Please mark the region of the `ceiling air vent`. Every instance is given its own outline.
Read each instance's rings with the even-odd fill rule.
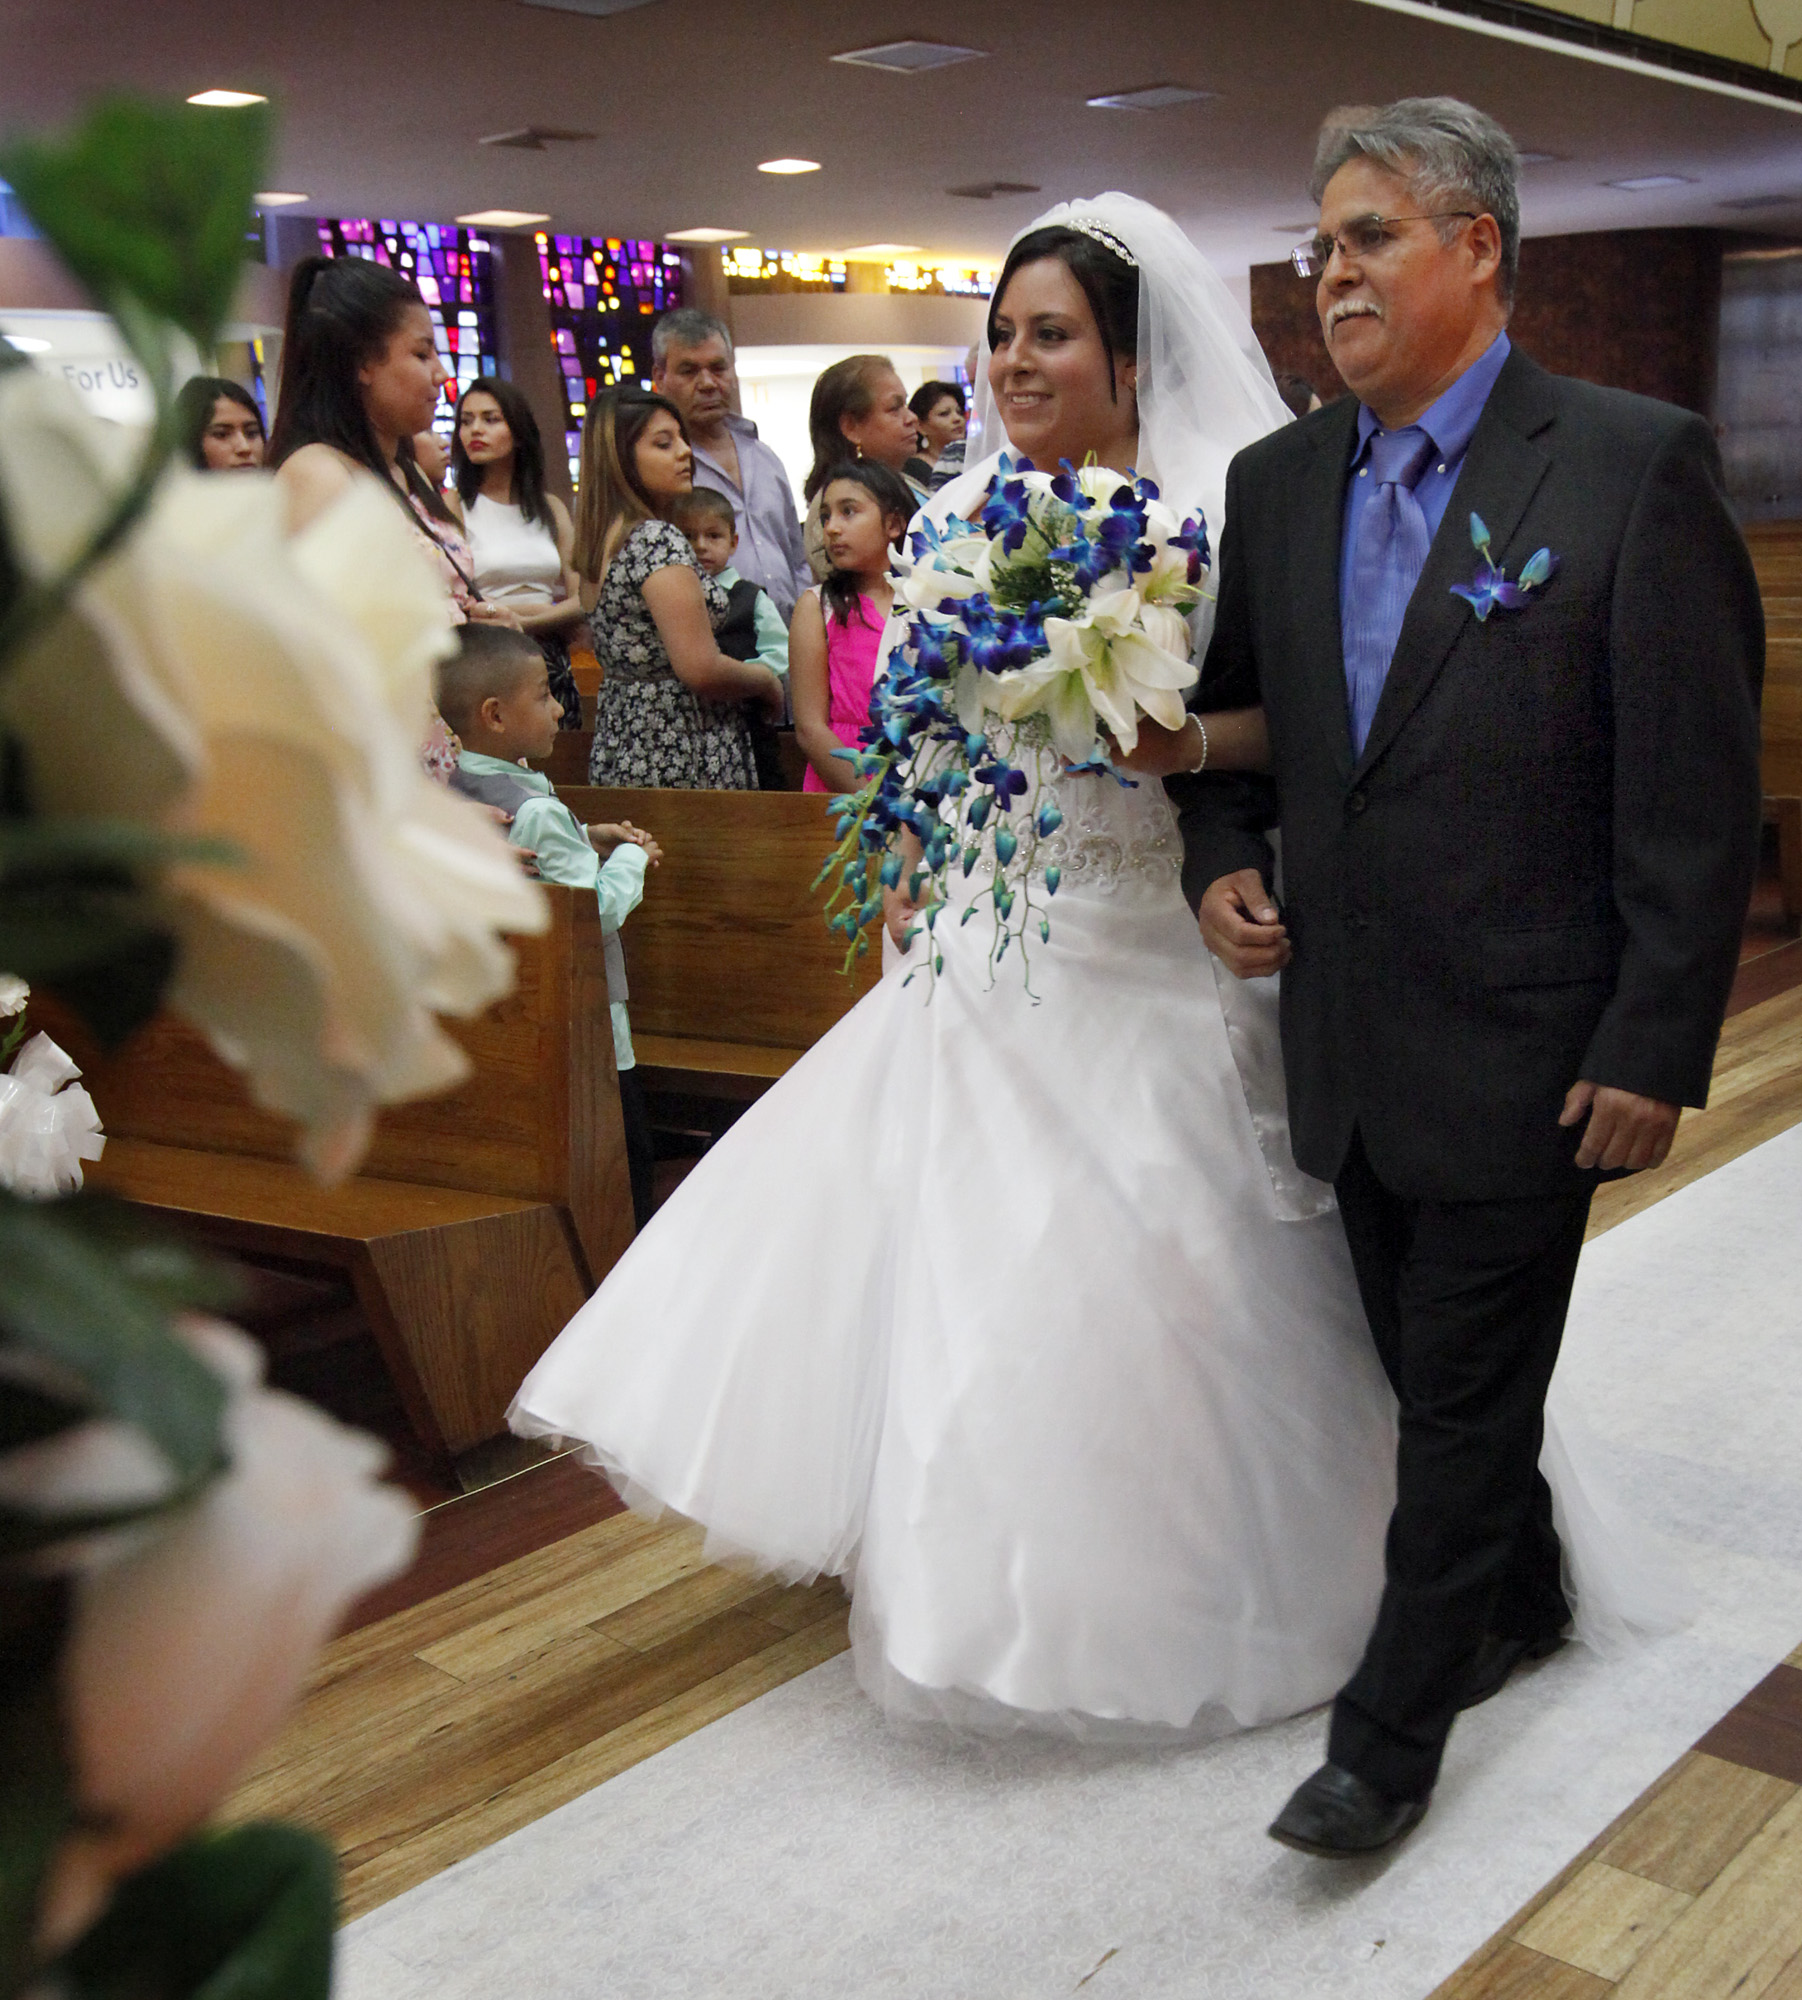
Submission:
[[[550,144],[587,142],[595,139],[595,132],[572,129],[529,126],[482,137],[477,142],[483,146],[542,151]]]
[[[918,40],[904,40],[834,55],[831,61],[898,73],[909,74],[937,69],[986,56],[987,52],[972,48]]]
[[[1042,191],[1040,185],[1001,180],[989,180],[950,188],[945,191],[951,196],[980,200],[990,200],[997,196],[1013,196],[1035,194]]]
[[[1170,84],[1163,84],[1143,88],[1094,96],[1085,100],[1091,108],[1111,108],[1148,111],[1169,108],[1214,97],[1218,93]]]
[[[603,17],[625,12],[649,3],[649,0],[521,0],[521,4],[594,17]]]

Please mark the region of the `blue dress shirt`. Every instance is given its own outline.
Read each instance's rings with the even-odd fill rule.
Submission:
[[[1472,437],[1497,378],[1511,350],[1507,333],[1501,332],[1482,355],[1414,424],[1431,438],[1436,451],[1413,490],[1431,534],[1436,534],[1448,505]],[[1360,408],[1347,486],[1339,570],[1341,633],[1351,628],[1352,553],[1363,512],[1373,492],[1368,463],[1370,441],[1381,425],[1368,406]],[[1348,702],[1355,701],[1348,670]]]

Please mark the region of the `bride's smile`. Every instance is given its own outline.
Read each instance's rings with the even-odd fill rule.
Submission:
[[[1012,446],[1046,470],[1066,458],[1079,465],[1092,452],[1098,461],[1124,471],[1135,462],[1138,440],[1134,353],[1110,351],[1083,285],[1062,259],[1049,255],[1016,267],[991,312],[989,384]]]

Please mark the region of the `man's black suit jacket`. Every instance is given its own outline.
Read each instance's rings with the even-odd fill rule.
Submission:
[[[1230,468],[1218,569],[1218,616],[1195,707],[1266,706],[1275,779],[1210,776],[1169,781],[1182,820],[1188,900],[1235,868],[1272,869],[1266,830],[1280,824],[1282,903],[1295,954],[1282,982],[1281,1019],[1295,1157],[1313,1175],[1335,1177],[1355,1126],[1381,1179],[1399,1195],[1436,1200],[1508,1199],[1578,1187],[1577,1133],[1556,1124],[1566,1091],[1579,1077],[1684,1105],[1703,1105],[1755,869],[1760,815],[1757,712],[1764,652],[1762,609],[1744,543],[1725,505],[1715,443],[1702,421],[1669,405],[1548,374],[1514,351],[1496,380],[1408,611],[1363,754],[1351,754],[1338,599],[1343,503],[1358,406],[1350,396],[1242,451]],[[1479,620],[1450,586],[1474,578],[1471,513],[1481,515],[1510,578],[1543,545],[1560,559],[1555,576],[1524,608]]]

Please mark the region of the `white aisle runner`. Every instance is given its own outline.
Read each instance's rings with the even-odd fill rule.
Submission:
[[[1087,2000],[1236,1996],[1275,2000],[1420,2000],[1802,1637],[1802,1125],[1619,1226],[1585,1251],[1562,1374],[1637,1512],[1677,1543],[1703,1606],[1688,1630],[1609,1662],[1573,1647],[1461,1722],[1427,1822],[1388,1863],[1318,1864],[1275,1847],[1261,1829],[1321,1750],[1319,1716],[1181,1753],[1114,1755],[1042,1743],[968,1744],[897,1736],[859,1695],[844,1657],[780,1688],[349,1926],[342,1939],[339,2000],[863,2000],[1045,2000],[1081,1989]]]

